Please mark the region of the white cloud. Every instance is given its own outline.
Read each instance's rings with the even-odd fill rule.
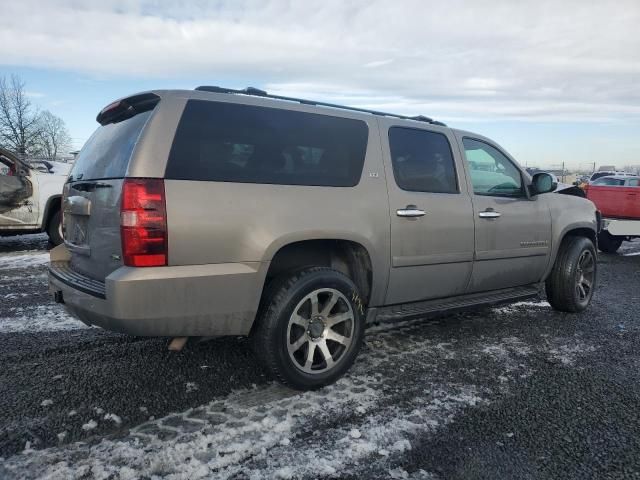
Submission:
[[[318,1],[256,0],[207,2],[108,0],[93,3],[68,0],[3,2],[2,17],[14,19],[0,27],[0,64],[63,68],[103,76],[121,76],[203,78],[202,83],[215,83],[215,78],[258,79],[258,85],[284,94],[305,96],[408,113],[421,113],[442,118],[500,118],[546,120],[616,120],[640,117],[640,92],[637,87],[640,70],[640,3],[636,0],[619,1],[613,9],[610,2],[556,1],[503,2],[499,1],[436,1],[330,0]]]

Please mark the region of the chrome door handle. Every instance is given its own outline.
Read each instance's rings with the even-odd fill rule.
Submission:
[[[417,208],[415,205],[409,205],[403,209],[398,209],[396,213],[397,213],[397,216],[402,217],[420,217],[425,215],[425,211]]]
[[[489,218],[489,219],[493,218],[497,218],[501,216],[501,213],[491,210],[484,210],[486,211],[479,212],[478,215],[481,218]]]

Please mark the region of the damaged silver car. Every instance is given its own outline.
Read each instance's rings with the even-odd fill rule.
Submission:
[[[10,151],[0,148],[0,236],[31,233],[46,232],[54,245],[62,244],[61,216],[61,199],[63,186],[68,172],[68,166],[62,164],[62,168],[54,168],[53,164],[46,165],[47,162],[41,162],[36,166],[21,160]]]

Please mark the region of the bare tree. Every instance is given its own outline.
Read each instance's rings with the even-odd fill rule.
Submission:
[[[56,159],[60,153],[67,153],[71,147],[71,138],[67,128],[63,119],[46,110],[41,113],[39,120],[39,136],[37,149],[39,154],[49,159]]]
[[[40,114],[32,105],[25,92],[25,84],[17,75],[12,75],[9,81],[4,77],[0,77],[0,145],[21,155],[34,154],[39,148],[40,130]]]

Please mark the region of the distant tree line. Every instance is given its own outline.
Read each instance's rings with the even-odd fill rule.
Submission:
[[[49,159],[55,159],[60,156],[68,153],[72,145],[70,134],[63,120],[47,110],[41,110],[32,104],[25,90],[26,83],[19,77],[12,74],[10,78],[0,77],[0,146],[16,153],[24,157],[43,157]]]

